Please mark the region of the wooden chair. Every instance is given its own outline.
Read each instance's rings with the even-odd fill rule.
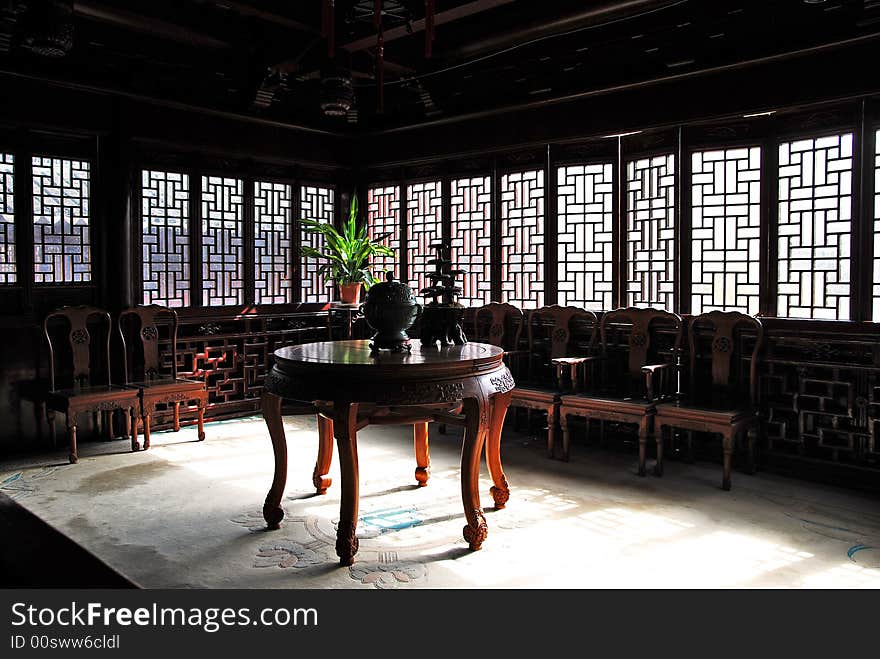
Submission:
[[[681,317],[673,313],[651,308],[626,308],[604,313],[601,323],[601,353],[597,356],[555,359],[554,363],[559,369],[571,371],[572,392],[560,396],[559,417],[562,430],[564,459],[568,458],[570,447],[569,417],[577,416],[604,421],[638,425],[639,445],[639,476],[646,474],[646,445],[653,432],[653,422],[657,401],[673,395],[674,358],[680,347],[683,330]],[[658,473],[662,473],[662,451],[658,442]]]
[[[55,411],[65,413],[69,444],[69,462],[74,463],[78,462],[77,441],[77,416],[84,412],[94,412],[96,424],[101,415],[108,416],[114,409],[126,412],[126,434],[130,434],[132,450],[138,451],[136,411],[139,406],[137,392],[125,387],[111,384],[109,344],[112,324],[109,313],[102,309],[89,306],[62,307],[47,315],[43,324],[43,332],[48,345],[50,374],[49,387],[45,400],[51,433],[54,437],[54,415]],[[50,322],[59,318],[67,323],[69,330],[67,335],[72,368],[69,387],[59,388],[56,376],[56,348],[50,332]],[[105,336],[94,356],[98,357],[107,373],[106,383],[93,383],[90,365],[94,346],[88,322],[97,318]],[[112,430],[112,416],[105,425]]]
[[[469,340],[493,345],[501,348],[510,354],[518,350],[523,326],[524,317],[522,311],[515,306],[505,303],[488,303],[476,309],[474,313],[473,334],[468,336]]]
[[[558,371],[552,360],[574,355],[590,356],[594,348],[598,318],[594,312],[571,306],[550,305],[529,312],[527,323],[527,349],[521,360],[519,354],[511,353],[510,364],[515,383],[510,406],[546,412],[548,420],[547,452],[549,457],[554,457],[558,409],[561,392]]]
[[[687,397],[681,400],[658,404],[655,420],[658,436],[665,427],[720,434],[722,439],[723,461],[722,489],[730,490],[731,459],[736,439],[746,433],[748,440],[748,472],[754,474],[755,464],[754,447],[756,430],[759,426],[759,400],[757,370],[763,342],[763,327],[759,319],[737,312],[712,311],[693,318],[689,327],[689,389]],[[662,442],[658,442],[658,461],[662,450]]]
[[[180,404],[196,403],[198,419],[198,440],[204,441],[204,414],[208,399],[205,381],[177,378],[177,353],[176,349],[178,320],[175,310],[159,305],[148,305],[128,308],[119,313],[118,327],[123,349],[124,374],[126,386],[137,391],[140,413],[144,426],[144,450],[150,448],[151,419],[158,414],[159,405],[170,406],[173,412],[173,428],[176,433],[180,430]],[[159,326],[157,322],[161,316],[166,316],[170,323],[170,374],[162,374],[159,347]],[[129,347],[126,341],[126,323],[134,326],[127,329],[136,331],[140,346],[139,350],[133,348],[132,355],[141,356],[139,368],[129,370]]]

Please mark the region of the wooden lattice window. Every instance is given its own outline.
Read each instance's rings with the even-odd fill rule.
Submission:
[[[291,226],[292,188],[289,184],[274,182],[254,181],[254,238],[255,280],[254,284],[255,300],[256,304],[280,304],[292,302],[291,270],[292,260]]]
[[[627,162],[627,297],[629,305],[640,307],[655,307],[674,310],[675,280],[675,187],[676,179],[674,154],[665,154]]]
[[[243,179],[212,176],[202,176],[201,206],[203,281],[202,299],[205,306],[238,305],[243,303],[244,258]]]
[[[874,237],[873,280],[873,314],[872,319],[876,322],[880,321],[880,129],[875,132],[874,177]]]
[[[506,174],[501,177],[500,202],[501,268],[502,272],[501,289],[501,300],[527,310],[544,305],[545,193],[544,170],[536,169],[521,172]]]
[[[143,304],[159,304],[171,307],[184,307],[190,305],[190,292],[189,221],[190,179],[188,174],[171,172],[144,170],[142,174],[141,200],[142,234]]]
[[[457,179],[451,182],[451,257],[455,268],[466,270],[466,274],[460,278],[463,291],[458,300],[465,306],[479,306],[491,302],[491,237],[492,191],[491,177],[487,176]]]
[[[333,188],[305,185],[301,187],[300,208],[300,214],[302,218],[313,220],[323,223],[333,224],[335,197]],[[310,303],[319,302],[327,302],[330,298],[330,293],[327,289],[329,284],[319,270],[322,263],[315,259],[305,258],[302,264],[301,301]],[[302,244],[311,246],[319,250],[323,248],[324,242],[323,237],[319,234],[303,231],[301,235]]]
[[[16,268],[16,249],[14,203],[14,155],[3,153],[0,156],[0,284],[15,284],[17,279]]]
[[[850,266],[852,179],[852,133],[845,133],[779,144],[778,297],[778,315],[784,317],[834,319],[850,319]]]
[[[430,245],[439,241],[442,234],[441,218],[442,214],[441,182],[437,181],[410,184],[407,189],[407,219],[408,233],[407,250],[409,266],[408,284],[416,293],[430,284],[425,277],[426,272],[434,270],[427,265],[427,261],[436,257],[436,251],[430,249]]]
[[[368,232],[372,240],[385,233],[391,234],[382,244],[391,247],[395,252],[399,249],[400,239],[401,202],[399,186],[370,187],[367,193],[367,216]],[[396,278],[400,278],[399,267],[399,259],[395,256],[377,256],[372,259],[373,272],[379,277],[384,270],[392,273]]]
[[[614,192],[612,163],[564,166],[557,169],[558,250],[558,303],[599,310],[613,308],[613,254]]]
[[[82,160],[35,156],[32,159],[34,243],[34,280],[36,284],[81,283],[91,281],[90,212],[90,163]]]
[[[716,309],[754,314],[759,312],[761,205],[761,147],[755,146],[739,148],[699,151],[692,154],[692,206],[691,225],[692,257],[691,312],[697,314]]]

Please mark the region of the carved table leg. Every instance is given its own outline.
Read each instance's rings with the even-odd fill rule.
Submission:
[[[76,413],[67,412],[67,427],[69,443],[69,462],[75,465],[78,461],[77,441],[76,420]]]
[[[494,501],[496,510],[504,508],[510,496],[509,486],[503,471],[501,460],[500,443],[505,418],[512,395],[512,391],[496,394],[491,400],[491,414],[486,442],[486,461],[489,472],[494,484],[490,491]]]
[[[197,421],[198,441],[205,441],[204,422],[204,416],[205,410],[207,403],[207,397],[199,400],[198,415]]]
[[[312,479],[318,495],[324,495],[332,482],[329,473],[333,452],[334,431],[333,430],[333,421],[319,414],[317,415],[318,435],[319,439],[317,459]]]
[[[462,410],[466,418],[465,436],[463,443],[461,462],[461,479],[462,499],[466,518],[468,523],[463,529],[464,538],[472,550],[479,550],[488,533],[488,529],[480,503],[479,484],[480,459],[488,425],[488,401],[481,397],[480,399],[470,398],[464,400]]]
[[[430,462],[428,435],[428,422],[420,422],[413,425],[415,454],[417,465],[415,472],[415,477],[420,488],[426,486],[429,478]]]
[[[180,432],[180,417],[179,412],[180,402],[176,400],[173,404],[173,426],[174,432]]]
[[[351,565],[359,545],[356,533],[359,499],[359,483],[356,428],[357,403],[335,402],[334,407],[333,429],[337,442],[341,472],[341,501],[336,546],[336,552],[340,559],[340,565],[347,566]]]
[[[286,483],[287,473],[287,448],[281,412],[282,398],[268,392],[264,392],[261,399],[262,407],[262,413],[267,425],[272,443],[275,461],[275,467],[273,481],[263,507],[263,515],[269,529],[278,529],[284,516],[284,512],[280,505]]]

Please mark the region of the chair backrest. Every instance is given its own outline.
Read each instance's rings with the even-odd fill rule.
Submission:
[[[683,323],[681,317],[674,313],[659,309],[630,307],[610,311],[603,315],[601,325],[601,339],[603,362],[603,382],[619,392],[633,394],[643,388],[645,378],[641,371],[643,366],[674,362],[676,354],[680,348],[683,336]],[[613,382],[609,376],[619,376],[621,381]]]
[[[56,356],[57,350],[50,332],[50,322],[56,319],[63,319],[68,325],[67,337],[72,359],[72,383],[74,387],[91,383],[92,336],[89,327],[89,321],[96,319],[101,326],[105,336],[100,345],[103,349],[100,355],[107,372],[107,385],[111,384],[110,351],[109,345],[112,324],[110,315],[106,310],[86,305],[66,306],[49,313],[45,318],[43,324],[43,332],[49,349],[50,390],[56,390]]]
[[[505,303],[490,303],[477,308],[474,313],[473,328],[473,336],[468,338],[479,342],[491,344],[506,350],[513,350],[518,348],[524,320],[522,311],[515,306]]]
[[[598,317],[594,312],[577,307],[569,306],[551,305],[529,311],[527,322],[527,336],[529,357],[527,378],[532,381],[555,381],[555,368],[551,363],[552,359],[564,357],[587,356],[591,354],[596,344],[597,330],[599,326]]]
[[[746,399],[755,406],[759,402],[757,370],[763,345],[764,333],[763,325],[758,318],[738,312],[711,311],[690,319],[688,336],[689,350],[689,375],[690,397],[708,401],[716,404],[740,402]]]
[[[160,317],[165,317],[165,324],[170,324],[171,378],[177,378],[177,356],[176,352],[178,319],[177,313],[173,309],[160,305],[152,305],[141,305],[123,310],[118,316],[118,327],[123,349],[123,369],[126,385],[130,380],[131,374],[129,370],[128,349],[126,338],[126,322],[133,322],[136,317],[139,322],[134,325],[141,348],[143,376],[146,380],[158,376],[162,365],[159,348],[160,335],[159,331]],[[137,353],[133,350],[132,355]]]

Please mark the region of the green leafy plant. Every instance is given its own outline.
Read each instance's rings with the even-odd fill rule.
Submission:
[[[388,232],[371,239],[367,231],[366,222],[358,223],[358,211],[357,196],[353,194],[348,218],[343,224],[341,233],[331,224],[308,219],[301,219],[301,226],[305,231],[323,236],[324,242],[322,249],[304,245],[300,248],[302,256],[327,261],[318,268],[322,274],[340,284],[362,283],[367,288],[381,280],[374,275],[369,265],[370,258],[374,256],[395,256],[395,251],[382,243],[392,234]]]

